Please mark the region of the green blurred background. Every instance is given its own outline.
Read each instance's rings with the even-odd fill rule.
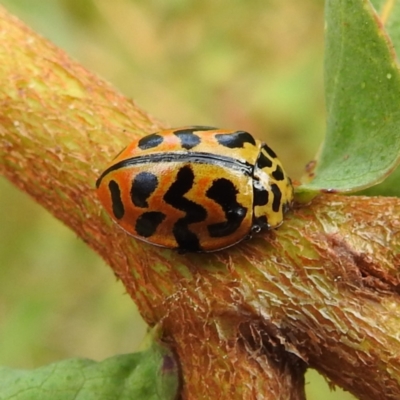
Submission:
[[[0,0],[3,5],[37,31],[55,43],[88,68],[108,80],[150,113],[171,126],[194,125],[208,125],[247,130],[269,143],[280,156],[290,176],[298,180],[306,163],[313,158],[323,138],[325,120],[323,85],[323,0],[265,0],[261,1],[225,0]],[[68,229],[4,179],[0,178],[0,276],[0,364],[23,368],[31,368],[64,358],[80,356],[100,360],[115,354],[135,351],[142,340],[146,328],[131,300],[108,267]],[[339,390],[331,393],[327,384],[314,370],[307,374],[307,399],[353,399],[350,395]]]

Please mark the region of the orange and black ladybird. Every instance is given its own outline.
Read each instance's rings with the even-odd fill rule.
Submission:
[[[179,250],[183,252],[212,252],[232,246],[262,229],[276,228],[282,223],[284,213],[289,209],[293,196],[292,184],[275,153],[266,144],[255,139],[249,132],[225,130],[212,127],[194,126],[166,130],[143,137],[135,141],[122,150],[100,176],[96,183],[98,196],[105,209],[115,222],[127,232],[137,238],[155,245]]]

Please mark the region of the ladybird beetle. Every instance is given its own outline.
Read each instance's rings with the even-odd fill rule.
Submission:
[[[230,247],[264,228],[269,229],[278,227],[282,222],[284,213],[289,209],[293,196],[293,190],[290,178],[286,175],[276,155],[266,144],[261,142],[245,131],[224,130],[211,127],[195,126],[175,129],[169,129],[143,137],[133,142],[120,152],[96,182],[98,196],[105,209],[116,223],[134,237],[158,246],[176,249],[182,252],[210,252]]]

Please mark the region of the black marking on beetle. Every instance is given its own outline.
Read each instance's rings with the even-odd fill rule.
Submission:
[[[157,228],[163,221],[166,217],[164,213],[155,211],[147,212],[142,214],[137,218],[135,226],[135,230],[137,234],[143,237],[147,238],[152,236],[155,232]]]
[[[265,187],[258,182],[257,181],[253,181],[253,205],[256,206],[263,206],[267,204],[268,204],[269,198],[269,193],[265,188]]]
[[[255,217],[253,220],[252,232],[257,233],[258,233],[263,229],[269,229],[270,227],[266,215],[262,215],[258,217]]]
[[[110,180],[108,187],[111,195],[112,205],[113,215],[114,213],[115,218],[120,219],[124,217],[125,211],[123,203],[121,197],[121,191],[119,186],[117,182],[113,180]]]
[[[255,146],[256,142],[254,138],[250,133],[243,131],[238,131],[228,134],[216,134],[215,137],[217,139],[218,143],[225,147],[232,148],[244,148],[245,142]]]
[[[271,168],[272,167],[273,163],[271,159],[265,155],[263,151],[260,151],[256,164],[259,169],[267,168]]]
[[[140,139],[138,143],[138,147],[142,150],[144,150],[154,148],[160,145],[164,140],[163,136],[160,135],[156,133],[155,133],[148,135]]]
[[[271,190],[273,194],[273,198],[272,209],[274,212],[279,212],[281,203],[282,195],[280,188],[276,184],[272,184],[271,186]]]
[[[95,185],[97,189],[99,188],[102,180],[105,175],[104,173],[104,171],[96,181]],[[108,172],[108,169],[107,170]]]
[[[201,141],[201,139],[196,135],[192,132],[196,129],[190,128],[189,129],[185,129],[174,131],[174,135],[178,137],[181,142],[181,146],[187,150],[189,150],[198,145]]]
[[[284,180],[285,179],[285,175],[280,165],[277,165],[276,169],[272,172],[272,176],[275,180],[280,181]]]
[[[201,251],[201,248],[198,236],[189,229],[189,224],[204,221],[207,217],[207,213],[204,207],[184,197],[184,196],[193,186],[195,177],[190,165],[186,165],[181,167],[177,174],[176,179],[171,185],[163,197],[166,203],[170,204],[173,207],[186,213],[186,215],[175,222],[173,229],[173,233],[179,249],[190,251]]]
[[[275,152],[266,144],[264,143],[262,147],[260,148],[263,149],[264,149],[268,155],[272,158],[277,158],[277,156]]]
[[[238,194],[238,190],[231,181],[224,178],[221,178],[214,180],[212,186],[206,191],[206,196],[214,201],[221,206],[225,214],[226,221],[209,225],[208,229],[211,237],[222,237],[227,236],[233,233],[238,229],[246,215],[248,209],[237,202],[236,195]]]
[[[120,169],[129,167],[154,163],[154,164],[161,163],[175,162],[180,163],[191,163],[216,165],[237,171],[246,176],[252,176],[253,172],[253,166],[249,163],[238,160],[230,157],[203,152],[189,152],[191,153],[175,151],[175,152],[158,153],[142,155],[122,160],[106,169],[97,180],[97,188],[101,183],[102,179],[111,172]]]
[[[156,189],[158,185],[158,180],[157,176],[151,173],[147,172],[141,172],[135,176],[132,182],[130,193],[132,201],[135,206],[143,208],[147,208],[148,206],[147,200],[150,196]]]

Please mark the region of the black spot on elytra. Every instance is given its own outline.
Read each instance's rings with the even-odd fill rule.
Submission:
[[[229,134],[216,134],[215,137],[219,144],[225,147],[232,148],[243,148],[246,142],[252,145],[256,144],[255,140],[252,135],[247,132],[243,131],[239,131]]]
[[[265,153],[261,151],[259,154],[256,164],[259,169],[262,169],[266,167],[268,168],[272,167],[273,164],[271,159],[264,154]]]
[[[285,176],[283,171],[280,165],[277,165],[276,169],[272,173],[273,178],[278,181],[280,181],[284,180]]]
[[[246,215],[247,209],[237,202],[236,196],[238,191],[232,182],[224,178],[213,180],[212,186],[207,190],[206,195],[209,198],[213,200],[221,206],[225,214],[226,221],[209,225],[208,229],[211,237],[222,237],[230,235],[238,229]]]
[[[271,186],[271,190],[273,194],[273,199],[272,208],[274,212],[279,212],[281,203],[282,195],[280,188],[276,184],[272,184]]]
[[[136,232],[141,236],[147,238],[152,236],[155,232],[157,228],[162,222],[166,216],[161,212],[145,212],[138,217],[136,221],[135,228]]]
[[[201,141],[199,137],[192,132],[196,129],[191,128],[190,129],[186,129],[174,131],[174,135],[178,137],[181,142],[181,147],[186,148],[184,149],[189,150],[198,145]]]
[[[158,185],[158,181],[157,176],[153,174],[148,172],[142,172],[137,175],[133,179],[130,193],[132,201],[135,206],[143,208],[147,208],[148,206],[147,200],[151,194],[155,191]]]
[[[108,187],[111,195],[112,205],[113,215],[114,213],[115,218],[120,219],[124,217],[125,211],[123,203],[121,197],[121,191],[119,186],[117,182],[113,180],[110,180]]]
[[[185,251],[201,251],[201,247],[197,235],[189,230],[188,224],[204,221],[207,217],[207,213],[204,207],[184,197],[184,196],[192,187],[194,183],[194,174],[190,166],[186,165],[181,168],[178,173],[176,179],[172,184],[164,196],[164,201],[177,209],[185,212],[187,214],[178,220],[174,225],[173,229],[173,233],[179,249]]]
[[[269,194],[268,192],[263,186],[256,182],[254,182],[253,187],[253,202],[254,206],[262,206],[268,204],[269,198]]]
[[[268,155],[272,158],[277,158],[277,155],[276,154],[268,145],[264,144],[263,145],[261,148],[265,150]]]
[[[139,140],[138,145],[138,147],[142,150],[144,150],[154,148],[160,145],[164,140],[164,138],[160,135],[156,133],[155,133],[148,135]]]

